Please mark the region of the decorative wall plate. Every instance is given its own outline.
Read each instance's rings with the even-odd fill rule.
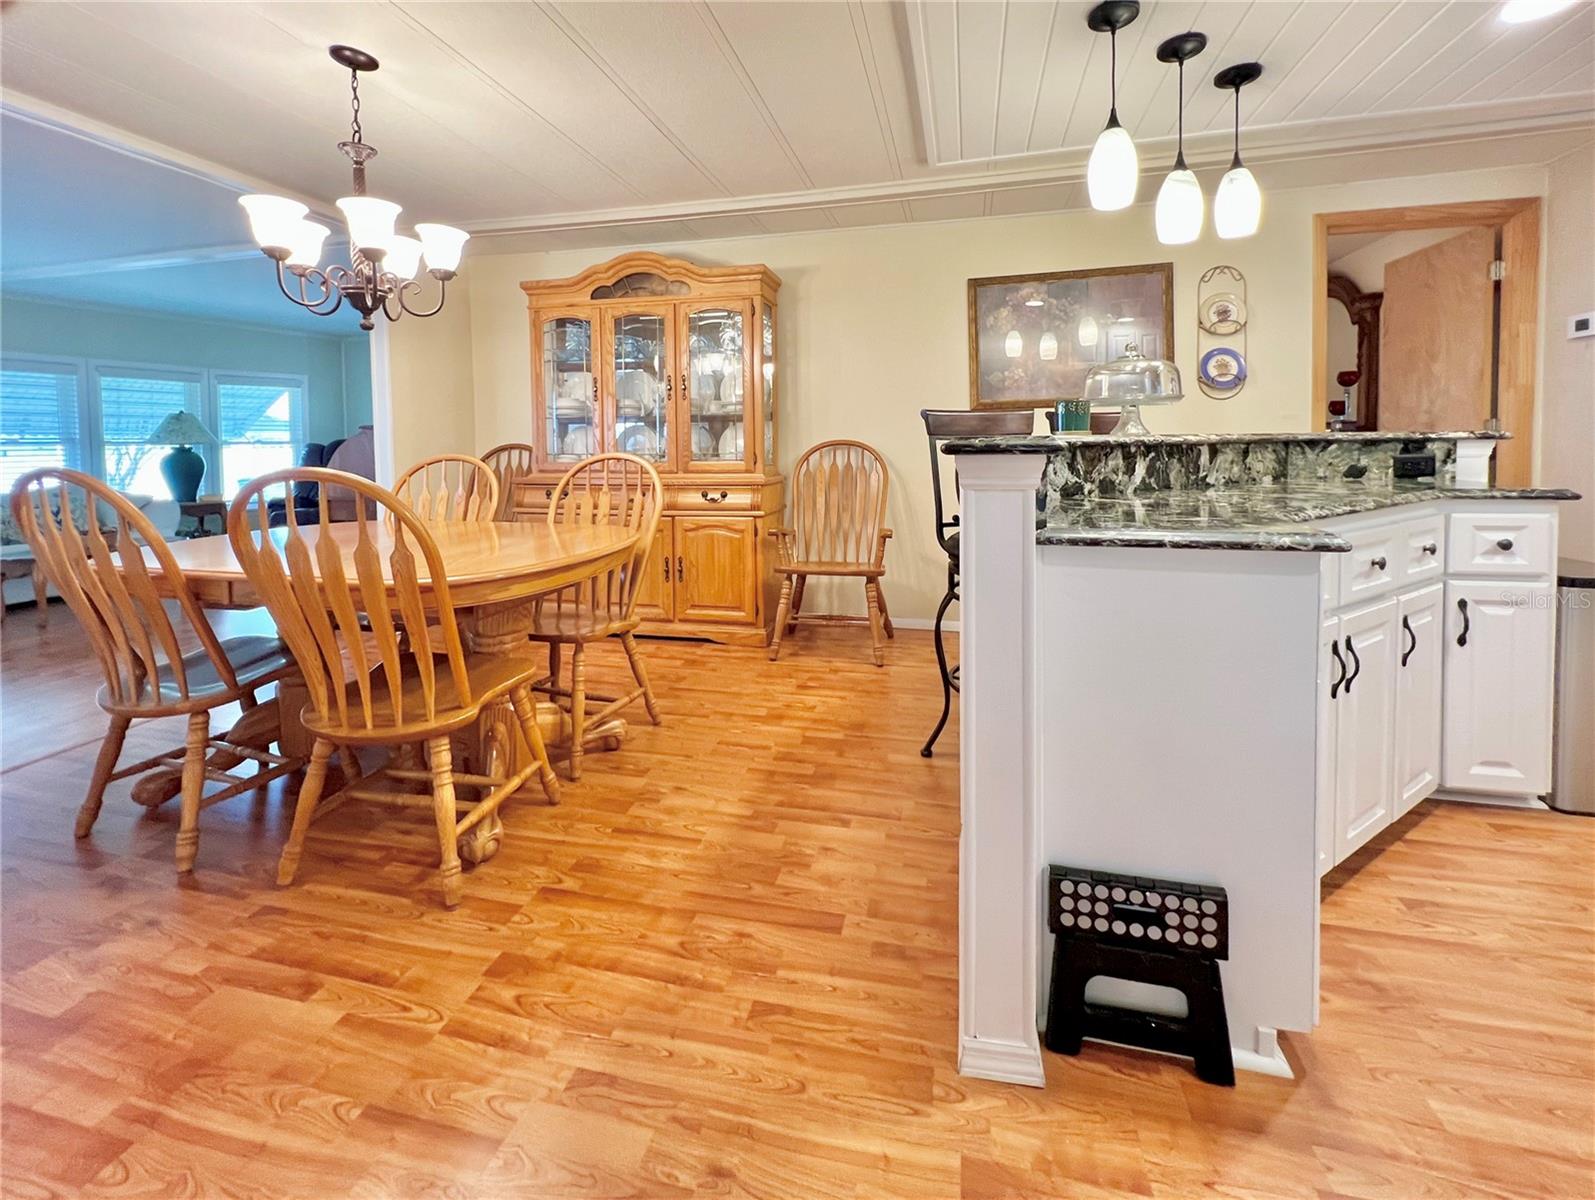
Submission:
[[[1241,353],[1229,347],[1217,347],[1204,354],[1199,362],[1199,374],[1201,381],[1216,389],[1229,392],[1239,387],[1245,382],[1247,371],[1245,360]]]
[[[1204,330],[1213,334],[1226,335],[1237,332],[1246,324],[1247,314],[1245,302],[1233,292],[1219,292],[1205,297],[1200,306],[1200,322]]]

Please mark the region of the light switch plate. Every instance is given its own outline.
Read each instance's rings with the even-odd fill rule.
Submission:
[[[1595,336],[1595,312],[1571,315],[1568,319],[1568,330],[1567,337],[1571,339],[1584,338]]]

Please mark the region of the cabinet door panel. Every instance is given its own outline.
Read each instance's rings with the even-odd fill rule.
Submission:
[[[674,336],[675,311],[672,305],[638,305],[613,308],[604,314],[604,358],[603,387],[607,430],[604,449],[633,454],[651,461],[662,470],[674,470],[672,409],[674,390],[672,366],[675,361]]]
[[[677,564],[675,619],[744,623],[753,621],[757,614],[756,578],[755,571],[757,526],[755,518],[722,517],[674,517]]]
[[[1391,819],[1398,818],[1435,790],[1439,783],[1441,748],[1441,689],[1443,653],[1443,585],[1435,584],[1398,597],[1399,630],[1396,708],[1395,761],[1396,769],[1395,808]]]
[[[1341,861],[1385,827],[1391,819],[1394,784],[1393,750],[1397,659],[1396,649],[1397,605],[1394,598],[1344,615],[1340,622],[1340,648],[1348,663],[1348,679],[1342,690],[1336,720],[1336,861]]]
[[[661,520],[651,549],[643,565],[637,598],[637,615],[646,620],[674,620],[673,554],[674,550],[673,519]]]
[[[1323,621],[1319,651],[1316,768],[1315,842],[1318,873],[1320,877],[1335,865],[1336,734],[1340,687],[1345,676],[1344,659],[1339,647],[1339,618],[1330,618]]]
[[[1454,581],[1446,583],[1443,757],[1441,782],[1444,787],[1499,794],[1539,795],[1549,791],[1554,633],[1554,590],[1550,584],[1524,585]]]
[[[600,438],[596,311],[574,309],[567,311],[540,311],[533,316],[537,367],[534,372],[535,417],[534,439],[539,465],[562,469],[598,450]]]

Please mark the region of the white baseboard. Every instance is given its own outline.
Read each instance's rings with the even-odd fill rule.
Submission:
[[[892,620],[895,627],[904,629],[929,631],[934,629],[934,620],[924,618],[901,618],[893,616]],[[944,620],[942,628],[945,633],[957,634],[960,629],[960,623],[955,620]]]
[[[1039,1087],[1046,1086],[1039,1048],[1025,1043],[1004,1042],[970,1037],[961,1039],[958,1062],[959,1074],[997,1081]]]
[[[1529,795],[1498,795],[1438,790],[1432,794],[1431,798],[1438,800],[1488,806],[1530,810],[1551,811],[1550,806],[1537,796]]]

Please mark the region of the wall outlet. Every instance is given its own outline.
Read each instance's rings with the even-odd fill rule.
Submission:
[[[1568,319],[1567,339],[1585,338],[1595,336],[1595,312],[1571,315]]]

